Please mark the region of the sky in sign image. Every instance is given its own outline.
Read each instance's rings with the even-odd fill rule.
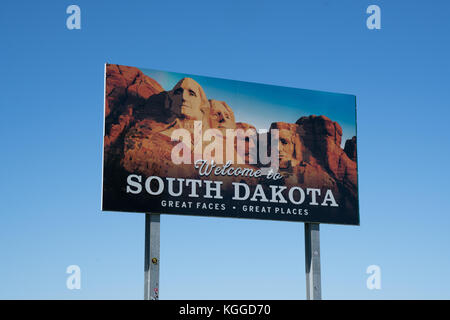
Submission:
[[[450,235],[448,172],[445,167],[450,162],[449,101],[450,44],[446,41],[450,28],[448,1],[345,1],[236,1],[219,3],[208,1],[157,3],[142,1],[115,3],[105,1],[39,2],[14,1],[3,4],[0,16],[2,86],[0,128],[3,145],[0,170],[0,250],[2,254],[0,299],[143,299],[144,214],[101,211],[104,122],[105,63],[139,67],[148,77],[156,77],[155,69],[179,73],[175,78],[167,74],[158,80],[164,90],[171,90],[183,75],[194,75],[356,96],[356,127],[353,114],[347,119],[327,108],[328,117],[342,126],[342,149],[347,140],[357,135],[358,191],[360,225],[321,224],[322,298],[327,299],[450,299],[450,282],[448,278]],[[304,234],[302,222],[173,215],[161,215],[160,299],[305,299]],[[250,92],[233,101],[236,95],[226,95],[212,82],[203,82],[198,80],[211,98],[227,102],[234,110],[236,119],[267,130],[274,121],[294,123],[301,115],[316,114],[311,110],[320,106],[302,103],[302,114],[297,114],[295,96],[280,107],[268,92]],[[379,21],[371,19],[370,5],[376,5],[381,12]],[[423,273],[433,264],[433,272]],[[67,10],[75,4],[80,10]]]

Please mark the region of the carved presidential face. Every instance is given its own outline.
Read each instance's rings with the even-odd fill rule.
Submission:
[[[279,131],[279,152],[280,168],[288,167],[287,166],[289,161],[295,160],[295,141],[294,137],[296,133],[286,129],[282,129],[280,130]]]
[[[225,102],[221,101],[214,100],[210,100],[210,107],[211,105],[210,113],[210,117],[211,127],[223,130],[226,129],[235,129],[236,127],[235,119],[234,114],[232,110]]]
[[[244,133],[243,135],[238,134],[236,140],[235,148],[237,149],[238,145],[238,141],[244,144],[244,155],[245,163],[250,164],[256,164],[257,158],[257,132],[255,127],[251,125],[244,123],[236,123],[236,129],[242,129]]]
[[[283,122],[276,122],[271,124],[271,130],[276,129],[278,132],[278,154],[279,166],[281,169],[285,169],[296,166],[303,160],[303,149],[299,130],[299,126],[295,124]]]
[[[178,115],[182,118],[193,120],[202,120],[203,114],[202,105],[204,104],[205,96],[203,90],[199,84],[194,80],[190,78],[184,78],[176,84],[172,91],[169,94],[171,101],[171,106],[172,112]]]

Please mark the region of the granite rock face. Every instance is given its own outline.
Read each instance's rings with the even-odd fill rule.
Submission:
[[[124,130],[130,126],[135,119],[136,113],[138,113],[148,101],[149,97],[155,95],[165,90],[153,79],[143,74],[138,68],[107,64],[106,69],[105,106],[105,137],[104,141],[106,150],[115,143]]]
[[[356,162],[357,158],[356,143],[356,136],[354,136],[350,139],[346,140],[346,142],[344,147],[344,151],[351,160]]]
[[[336,181],[340,189],[340,193],[355,199],[357,198],[357,166],[356,161],[352,160],[340,146],[342,139],[342,129],[339,124],[324,116],[312,116],[306,117],[302,117],[296,121],[300,128],[300,135],[308,154],[307,157],[310,163],[319,165],[322,168]]]

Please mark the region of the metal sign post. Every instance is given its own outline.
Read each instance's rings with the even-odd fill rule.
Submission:
[[[144,273],[144,300],[159,300],[159,282],[160,248],[160,214],[146,213],[145,216],[145,250]]]
[[[318,223],[305,223],[305,260],[306,282],[306,296],[307,300],[321,300],[321,280],[320,257],[320,232]]]

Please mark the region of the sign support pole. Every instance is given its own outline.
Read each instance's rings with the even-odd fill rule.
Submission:
[[[145,216],[145,248],[144,271],[144,300],[159,300],[159,288],[160,242],[160,214],[146,213]]]
[[[305,223],[305,260],[306,282],[306,296],[307,300],[321,300],[321,280],[320,257],[320,231],[318,223]]]

